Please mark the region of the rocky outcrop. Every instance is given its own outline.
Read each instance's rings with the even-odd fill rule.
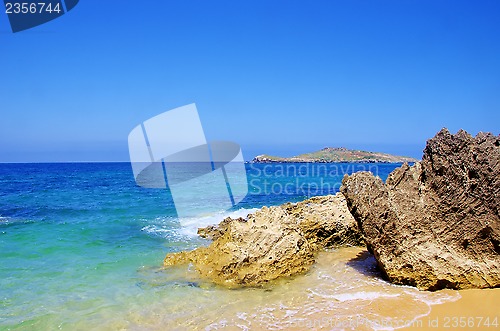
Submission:
[[[164,266],[192,263],[201,275],[216,283],[230,287],[247,286],[256,286],[278,278],[294,275],[307,271],[314,262],[316,252],[323,247],[342,245],[358,245],[363,242],[355,220],[348,211],[345,199],[340,193],[335,196],[315,197],[295,204],[289,203],[274,207],[265,207],[243,219],[225,219],[219,226],[200,229],[200,233],[215,240],[207,247],[201,247],[189,252],[169,253],[164,260]]]
[[[341,192],[346,196],[349,208],[361,228],[368,248],[374,255],[383,273],[393,283],[409,285],[428,290],[447,288],[459,289],[496,287],[500,286],[500,137],[487,133],[479,133],[475,138],[461,130],[454,136],[444,129],[427,142],[422,161],[410,167],[406,164],[392,172],[385,183],[370,173],[362,172],[344,178]]]

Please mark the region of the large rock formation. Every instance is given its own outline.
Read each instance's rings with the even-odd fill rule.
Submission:
[[[274,207],[265,207],[244,219],[225,219],[219,226],[200,229],[200,234],[215,239],[208,247],[201,247],[192,251],[168,254],[164,261],[164,266],[192,263],[201,275],[216,283],[230,287],[243,286],[255,286],[283,276],[289,276],[307,271],[314,262],[315,252],[327,246],[344,245],[358,245],[363,242],[355,220],[348,211],[345,199],[340,193],[335,196],[316,197],[295,204],[289,203]]]
[[[427,142],[422,161],[410,167],[406,164],[392,172],[385,183],[370,173],[364,172],[345,177],[340,191],[347,197],[348,207],[360,226],[369,250],[373,252],[380,267],[390,281],[399,284],[412,285],[422,289],[433,290],[448,288],[458,289],[496,287],[500,286],[500,136],[480,133],[474,138],[464,131],[460,131],[454,136],[444,129]]]

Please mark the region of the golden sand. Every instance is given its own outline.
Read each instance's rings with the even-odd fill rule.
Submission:
[[[404,328],[408,330],[424,329],[429,330],[452,330],[456,329],[473,330],[500,330],[500,288],[495,289],[481,289],[456,291],[460,294],[461,298],[456,301],[433,306],[429,315],[421,318],[412,327]]]

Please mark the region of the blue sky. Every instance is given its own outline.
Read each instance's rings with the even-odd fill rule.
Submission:
[[[81,161],[128,161],[127,135],[137,124],[169,109],[196,102],[208,140],[228,140],[240,143],[246,160],[262,153],[289,156],[329,146],[344,146],[420,157],[426,141],[444,126],[454,132],[462,128],[475,135],[478,131],[500,132],[500,2],[447,0],[347,1],[240,0],[222,1],[102,1],[82,0],[75,9],[58,19],[30,30],[12,34],[5,13],[0,13],[0,39],[2,71],[0,77],[0,162]]]

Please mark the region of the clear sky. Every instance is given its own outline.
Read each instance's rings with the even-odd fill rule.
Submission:
[[[420,157],[426,141],[444,126],[455,132],[462,128],[475,135],[479,130],[500,133],[500,1],[420,0],[369,1],[219,0],[146,1],[81,0],[76,8],[56,20],[24,32],[12,34],[5,12],[0,12],[0,162],[75,161],[128,161],[127,135],[137,124],[172,108],[196,102],[207,139],[240,142],[246,160],[263,153],[289,156],[329,146],[365,149]]]

